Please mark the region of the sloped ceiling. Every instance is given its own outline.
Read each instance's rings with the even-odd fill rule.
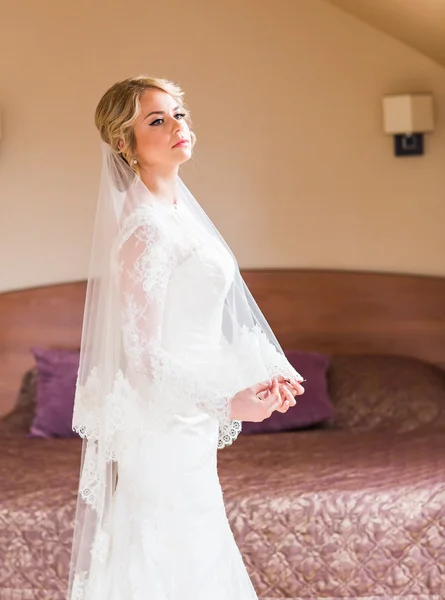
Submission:
[[[445,66],[445,0],[324,0],[352,14],[378,29],[409,45],[436,61]]]

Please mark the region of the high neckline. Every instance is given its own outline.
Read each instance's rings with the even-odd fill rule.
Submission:
[[[178,220],[183,212],[183,202],[184,201],[180,200],[174,203],[166,204],[161,202],[157,204],[163,214]]]
[[[167,203],[156,199],[156,200],[157,201],[153,202],[153,205],[159,208],[164,212],[169,213],[177,212],[182,204],[182,203],[183,202],[179,201],[172,203]]]

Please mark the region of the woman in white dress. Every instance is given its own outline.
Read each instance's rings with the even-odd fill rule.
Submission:
[[[253,600],[257,598],[228,522],[217,472],[217,449],[231,444],[238,437],[242,421],[262,421],[276,410],[285,412],[296,404],[294,396],[303,393],[302,378],[287,361],[277,341],[243,281],[233,254],[177,174],[180,165],[191,158],[194,140],[181,90],[169,81],[141,76],[117,83],[106,92],[96,109],[96,123],[103,142],[103,167],[83,325],[81,356],[72,427],[83,437],[83,451],[68,595],[69,600]]]

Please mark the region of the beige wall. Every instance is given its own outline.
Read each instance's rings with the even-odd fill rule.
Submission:
[[[143,72],[173,78],[187,90],[198,140],[194,162],[184,169],[184,178],[234,250],[242,267],[318,267],[445,274],[445,70],[413,50],[319,0],[228,0],[222,4],[199,0],[150,3],[140,0],[129,3],[106,0],[72,2],[5,0],[0,21],[0,99],[3,121],[3,137],[0,143],[0,291],[83,278],[86,274],[99,171],[99,143],[91,118],[100,95],[115,80]],[[433,91],[438,115],[436,132],[426,138],[427,155],[417,159],[394,159],[391,140],[381,132],[381,95],[409,91]]]
[[[382,31],[411,46],[445,66],[445,2],[441,0],[323,0],[347,11]]]

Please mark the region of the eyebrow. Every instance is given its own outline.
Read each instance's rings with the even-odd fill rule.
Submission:
[[[160,110],[158,111],[153,111],[146,115],[146,116],[144,119],[144,120],[151,116],[152,115],[156,115],[154,114],[160,115],[164,115],[165,113],[165,111]],[[175,111],[181,108],[179,105],[172,110]]]

